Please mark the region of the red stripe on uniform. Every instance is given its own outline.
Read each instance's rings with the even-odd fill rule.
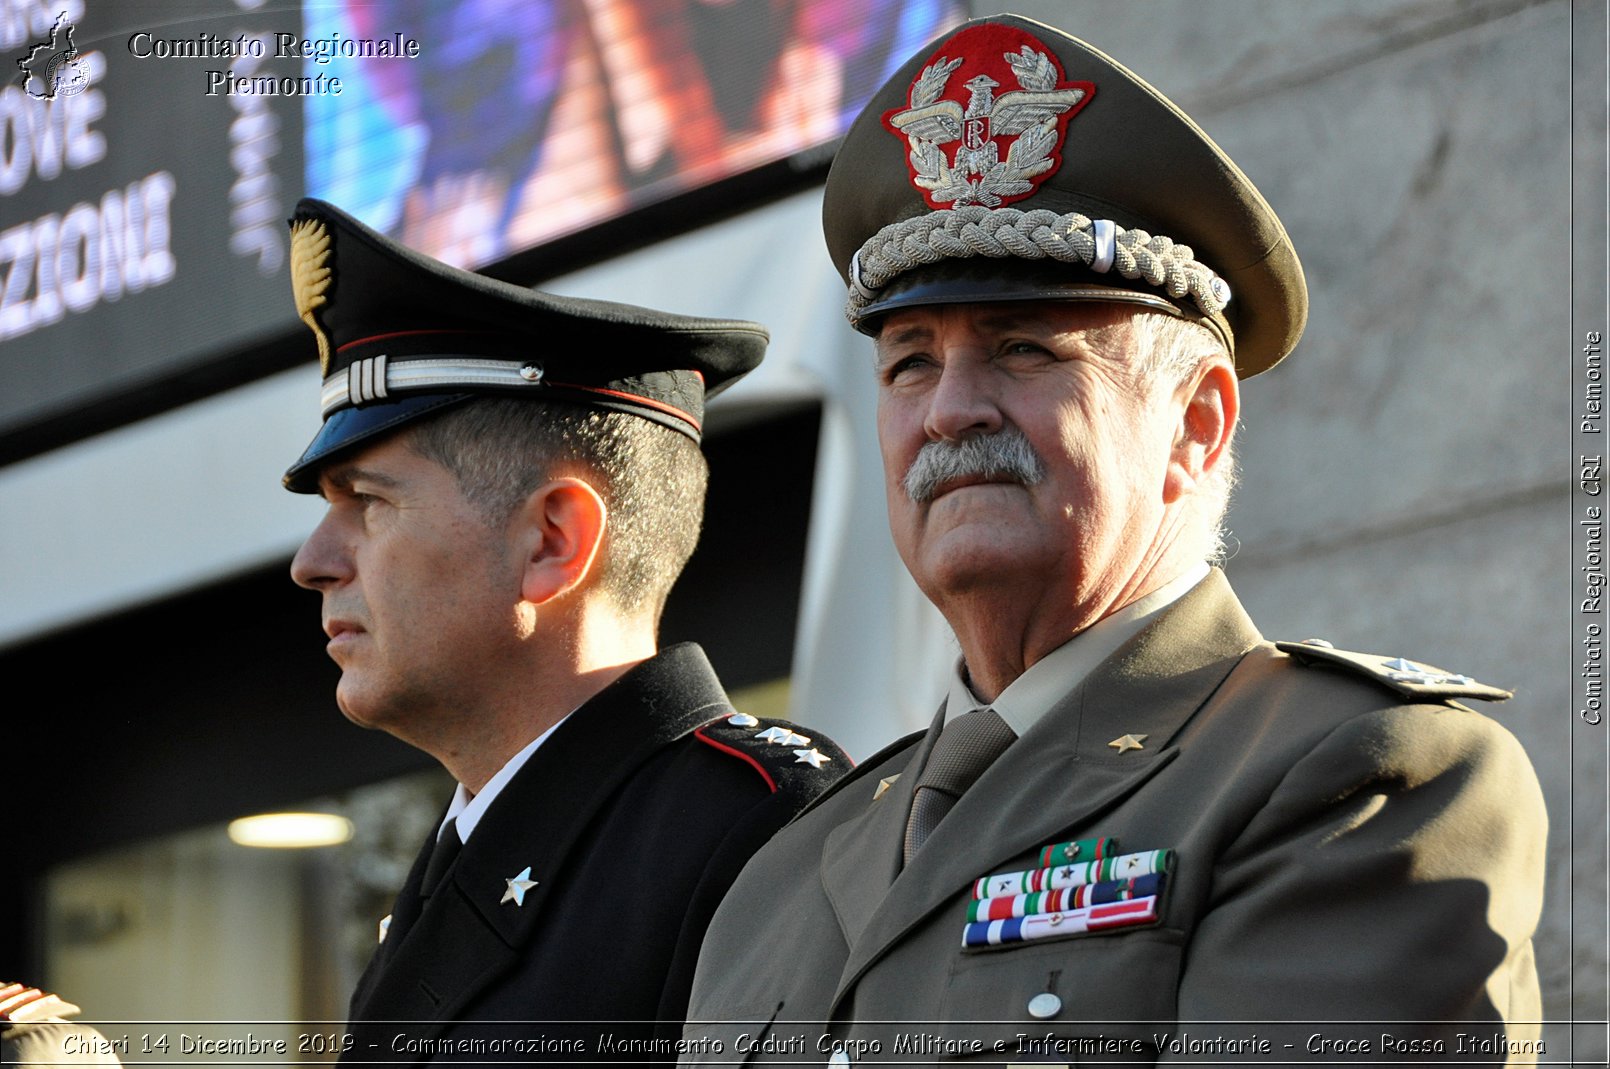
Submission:
[[[696,738],[718,750],[739,758],[749,764],[760,774],[767,784],[770,792],[775,793],[778,789],[775,781],[763,765],[749,754],[712,739],[704,734],[704,729],[700,728],[692,732]]]

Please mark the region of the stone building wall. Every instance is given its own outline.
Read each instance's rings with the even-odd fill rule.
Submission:
[[[1603,250],[1603,202],[1571,214],[1572,162],[1603,168],[1603,122],[1572,125],[1572,91],[1603,101],[1604,7],[1557,0],[1313,0],[1088,0],[1020,3],[1010,7],[1078,34],[1152,81],[1202,125],[1248,173],[1280,214],[1305,264],[1313,311],[1303,341],[1285,364],[1245,384],[1240,447],[1242,482],[1229,521],[1240,544],[1226,571],[1269,638],[1325,638],[1344,648],[1401,655],[1516,690],[1515,699],[1487,710],[1522,739],[1538,768],[1551,814],[1546,906],[1537,943],[1547,1019],[1605,1018],[1604,735],[1573,715],[1570,635],[1571,353],[1571,238]],[[1603,1037],[1577,1033],[1577,1054],[1603,1059]],[[1564,1026],[1550,1027],[1549,1055],[1566,1050]]]

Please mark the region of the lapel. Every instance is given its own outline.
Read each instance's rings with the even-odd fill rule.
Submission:
[[[835,827],[825,838],[821,880],[848,944],[853,946],[899,874],[905,828],[920,770],[924,767],[944,722],[945,708],[943,703],[936,717],[911,754],[899,776],[882,797],[871,801],[853,818]],[[871,800],[877,788],[870,774],[846,789],[862,793],[863,799]],[[877,769],[878,773],[894,773],[893,765]]]
[[[700,648],[690,643],[671,647],[631,670],[572,714],[533,755],[488,808],[439,889],[397,946],[363,978],[369,987],[361,1018],[420,1022],[409,1035],[436,1035],[477,995],[520,960],[522,946],[539,930],[550,890],[562,885],[567,858],[588,845],[580,837],[595,812],[618,794],[633,772],[657,750],[731,710],[727,698]],[[510,879],[529,865],[535,885],[525,893],[523,904],[502,901]],[[408,887],[417,887],[420,871],[411,872]]]
[[[889,879],[883,874],[898,867],[901,836],[915,777],[903,776],[896,786],[904,804],[895,823],[880,815],[855,820],[839,842],[861,856],[835,859],[830,838],[822,875],[851,947],[834,1000],[834,1007],[866,970],[934,910],[1013,858],[1033,848],[1072,835],[1070,830],[1100,817],[1170,763],[1179,753],[1171,740],[1260,637],[1217,569],[1107,660],[996,760],[939,824],[908,867]],[[1125,734],[1145,735],[1144,748],[1119,755],[1108,743]],[[931,749],[942,722],[936,720],[922,744],[921,758]],[[864,903],[858,912],[840,904],[853,898]],[[878,805],[894,800],[893,788]],[[889,823],[900,827],[890,840]],[[856,925],[844,924],[848,912]]]
[[[388,937],[377,946],[359,979],[349,1004],[349,1020],[367,1019],[366,1006],[369,992],[400,943],[400,939],[392,937],[401,933],[416,920],[421,904],[419,892],[434,842],[427,836],[394,903]],[[433,827],[439,828],[443,817],[439,816]]]

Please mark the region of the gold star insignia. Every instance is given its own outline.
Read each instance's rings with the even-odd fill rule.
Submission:
[[[1143,741],[1150,736],[1144,734],[1126,734],[1106,744],[1121,754],[1134,750],[1144,750]]]
[[[506,879],[507,888],[500,902],[502,904],[512,901],[519,907],[523,907],[525,894],[532,888],[538,885],[538,881],[530,879],[531,873],[531,867],[527,866],[514,877]]]
[[[873,800],[876,801],[882,798],[894,783],[898,780],[900,773],[896,775],[880,779],[875,791]]]

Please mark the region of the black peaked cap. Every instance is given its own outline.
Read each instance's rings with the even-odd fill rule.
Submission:
[[[583,405],[640,416],[700,440],[706,401],[759,365],[769,338],[765,328],[754,322],[690,317],[619,303],[555,295],[514,285],[445,264],[395,242],[326,202],[304,198],[292,218],[292,282],[298,313],[317,338],[322,376],[323,428],[283,478],[287,490],[316,493],[318,469],[335,455],[473,397],[498,395]]]

